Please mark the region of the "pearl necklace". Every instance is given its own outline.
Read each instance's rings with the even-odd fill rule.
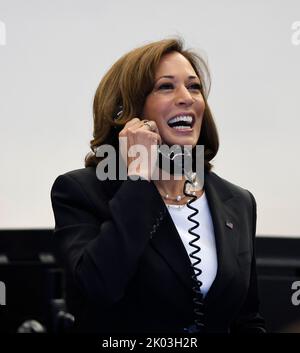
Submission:
[[[186,205],[187,204],[180,205],[166,204],[167,208],[169,209],[173,209],[182,210]]]
[[[165,200],[179,202],[185,198],[189,197],[191,196],[183,195],[178,195],[174,197],[172,197],[168,194],[161,194],[160,192],[161,195]],[[192,195],[194,196],[196,195],[196,191],[200,191],[198,182],[197,180],[192,184],[194,185],[188,184],[187,191],[187,193]],[[170,204],[166,203],[166,206],[169,208],[175,208],[181,210],[184,206],[185,208],[186,204],[192,199],[189,199],[186,203],[182,205]]]
[[[179,202],[180,201],[189,196],[183,195],[184,196],[179,195],[174,198],[169,197],[169,196],[167,193],[166,195],[162,195],[163,198],[167,200],[171,200]],[[169,209],[173,209],[182,210],[191,199],[187,199],[189,200],[184,204],[181,205],[171,204],[166,203],[166,205]],[[196,194],[196,192],[194,191],[190,194],[195,196]]]
[[[170,197],[169,194],[164,194],[166,195],[162,195],[163,198],[167,200],[175,201],[179,202],[183,199],[189,196],[183,195],[178,195],[175,197]],[[196,194],[195,190],[193,193],[192,191],[192,195],[196,195]]]

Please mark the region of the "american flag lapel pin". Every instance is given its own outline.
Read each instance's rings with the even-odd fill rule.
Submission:
[[[229,221],[226,221],[225,223],[228,228],[233,229],[233,223]]]

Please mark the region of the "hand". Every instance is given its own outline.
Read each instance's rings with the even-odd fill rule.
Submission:
[[[137,118],[133,118],[132,120],[128,121],[122,130],[120,131],[119,136],[120,152],[124,161],[127,159],[128,172],[128,176],[133,175],[138,175],[150,181],[157,167],[156,163],[157,161],[157,148],[162,142],[158,129],[154,121],[147,121],[148,125],[145,125],[146,120],[141,120]]]

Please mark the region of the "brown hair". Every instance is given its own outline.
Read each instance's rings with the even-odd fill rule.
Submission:
[[[146,96],[153,90],[156,69],[163,55],[175,51],[181,53],[190,63],[201,81],[202,85],[201,92],[205,102],[205,108],[200,136],[197,144],[205,146],[204,150],[205,170],[209,171],[212,167],[210,162],[215,156],[218,150],[219,144],[219,139],[215,123],[207,101],[210,87],[210,74],[206,63],[199,55],[192,51],[183,49],[183,41],[180,39],[167,39],[153,42],[133,50],[123,56],[110,68],[101,81],[96,91],[94,99],[93,108],[94,127],[93,138],[90,142],[90,146],[92,150],[85,158],[85,166],[96,166],[100,159],[94,154],[96,147],[105,144],[111,144],[118,149],[118,133],[121,127],[134,117],[141,117]],[[114,119],[120,109],[122,105],[122,113],[117,122]]]

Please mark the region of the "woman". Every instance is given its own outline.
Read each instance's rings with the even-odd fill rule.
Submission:
[[[129,52],[116,62],[101,81],[94,98],[94,137],[91,143],[92,152],[86,158],[86,168],[70,172],[58,177],[53,186],[51,195],[56,224],[55,234],[60,250],[70,274],[71,292],[70,309],[75,315],[76,329],[80,331],[124,333],[205,332],[264,332],[264,322],[258,313],[259,307],[254,249],[254,240],[256,228],[256,203],[251,193],[221,178],[211,171],[212,166],[210,162],[218,151],[218,135],[207,101],[209,74],[204,61],[193,52],[184,50],[181,41],[174,39],[154,42]],[[193,166],[195,161],[195,145],[204,145],[204,163],[205,173],[204,184],[198,183],[189,188],[184,176],[180,180],[168,172],[169,179],[164,181],[162,169],[158,170],[158,154],[146,154],[146,163],[135,164],[138,157],[127,153],[132,146],[141,145],[149,152],[161,144],[169,145],[192,146]],[[96,170],[99,160],[97,149],[107,143],[115,147],[128,167],[126,180],[98,180]],[[187,217],[191,215],[195,209],[192,222]]]

